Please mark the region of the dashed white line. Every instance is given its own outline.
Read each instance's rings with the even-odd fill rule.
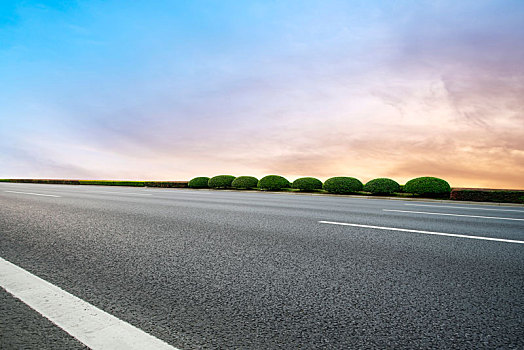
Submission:
[[[94,350],[111,349],[133,349],[140,350],[144,349],[177,350],[176,348],[153,336],[115,317],[79,298],[9,262],[0,257],[0,286],[15,297],[19,299],[61,328],[88,347]]]
[[[9,191],[8,191],[3,191],[9,193],[21,194],[32,195],[38,196],[55,197],[60,197],[62,196],[54,195],[44,194],[28,192]]]
[[[425,212],[411,211],[397,210],[387,209],[383,209],[383,211],[390,212],[410,213],[417,214],[433,215],[448,216],[462,217],[481,218],[488,219],[507,220],[520,221],[524,221],[524,219],[518,218],[497,217],[483,216],[472,215],[458,214],[443,213]]]
[[[457,209],[475,210],[496,211],[502,211],[515,212],[519,212],[524,214],[524,207],[523,210],[509,209],[489,208],[470,207],[456,206],[436,205],[420,204],[416,204],[406,203],[404,205],[409,206],[413,206],[434,207],[446,208]]]
[[[417,230],[397,228],[377,226],[357,224],[337,222],[323,221],[317,221],[322,224],[327,224],[347,226],[366,228],[384,230],[405,232],[418,233],[430,235],[434,235],[443,236],[463,238],[481,240],[493,241],[520,244],[524,244],[524,241],[488,237],[457,234],[437,232]]]

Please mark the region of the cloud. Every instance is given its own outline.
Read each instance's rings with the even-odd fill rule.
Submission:
[[[75,165],[68,161],[58,161],[49,158],[43,153],[36,149],[29,150],[22,148],[7,146],[3,146],[3,151],[0,157],[3,168],[1,176],[3,178],[91,178],[96,176],[92,171],[77,165]]]
[[[290,177],[313,176],[324,178],[341,175],[354,176],[366,181],[374,177],[391,176],[401,182],[417,176],[430,175],[446,178],[455,186],[511,187],[522,188],[518,178],[524,178],[522,153],[523,148],[521,106],[517,96],[521,88],[519,79],[512,81],[505,77],[479,77],[471,72],[458,79],[443,78],[439,71],[421,71],[415,66],[413,75],[398,74],[391,65],[391,70],[353,76],[353,85],[339,84],[343,78],[306,80],[308,84],[277,80],[249,79],[219,83],[213,93],[200,91],[183,104],[163,96],[140,99],[138,103],[118,104],[119,108],[97,109],[80,109],[87,117],[73,120],[71,130],[82,131],[69,146],[47,147],[49,154],[58,155],[57,148],[67,147],[72,153],[62,152],[58,158],[73,165],[86,164],[96,174],[106,174],[110,177],[170,179],[186,179],[199,175],[209,175],[227,172],[260,176],[270,173],[282,174]],[[81,149],[87,144],[89,152]]]
[[[53,174],[57,176],[150,179],[187,179],[194,176],[224,173],[262,175],[274,172],[291,177],[306,176],[328,177],[341,175],[356,176],[365,181],[375,177],[390,176],[401,182],[415,176],[434,175],[449,179],[453,186],[495,186],[523,188],[524,114],[524,30],[517,10],[497,10],[477,2],[445,3],[352,4],[349,9],[341,2],[336,2],[319,12],[307,6],[282,14],[264,6],[253,10],[256,16],[253,33],[245,18],[240,25],[230,18],[224,22],[225,31],[214,35],[189,30],[196,24],[180,22],[177,28],[165,27],[171,21],[168,15],[156,24],[151,46],[146,31],[141,32],[137,47],[130,41],[123,54],[105,58],[113,50],[92,52],[97,66],[81,66],[88,61],[79,60],[66,68],[55,67],[61,82],[52,86],[50,77],[41,85],[50,88],[39,95],[19,95],[19,101],[32,101],[36,107],[19,117],[25,124],[13,138],[33,157],[19,156],[21,166],[9,165],[12,174]],[[108,32],[108,42],[115,42],[126,36],[132,8],[121,20],[117,37]],[[104,21],[92,28],[89,21],[80,21],[88,40],[90,30],[98,33]],[[210,27],[221,28],[224,11]],[[263,30],[268,17],[272,17],[269,29]],[[137,58],[125,56],[138,50]],[[181,40],[191,31],[190,41]],[[11,149],[13,159],[19,152]],[[171,35],[163,40],[162,32]],[[109,11],[103,18],[112,18]]]

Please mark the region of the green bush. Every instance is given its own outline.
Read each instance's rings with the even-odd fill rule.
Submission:
[[[360,191],[363,189],[363,185],[361,181],[355,178],[351,177],[332,177],[324,182],[323,189],[331,193],[344,194],[352,193]]]
[[[312,191],[322,189],[322,183],[319,179],[311,177],[304,177],[302,178],[296,179],[292,184],[292,188],[301,190],[302,191]]]
[[[256,188],[258,184],[258,179],[254,177],[250,176],[240,176],[236,178],[235,178],[231,184],[232,187],[236,189],[247,189]]]
[[[391,179],[387,178],[379,178],[368,181],[365,185],[363,189],[367,192],[371,192],[373,194],[391,194],[400,191],[400,185],[395,181]]]
[[[220,188],[229,188],[235,178],[235,176],[231,175],[219,175],[213,177],[209,179],[208,183],[208,187],[217,189]]]
[[[191,188],[206,188],[210,187],[208,185],[209,177],[198,177],[191,179],[188,183],[188,187]]]
[[[284,188],[289,188],[291,185],[289,181],[283,177],[278,175],[268,175],[259,180],[258,184],[258,188],[262,189],[263,190],[280,190]]]
[[[450,185],[444,180],[439,178],[431,177],[420,177],[411,180],[407,182],[403,188],[404,192],[409,193],[430,197],[446,197],[450,195],[451,189]]]

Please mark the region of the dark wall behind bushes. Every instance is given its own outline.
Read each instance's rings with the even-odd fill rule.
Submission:
[[[451,190],[450,199],[454,200],[469,201],[491,202],[510,203],[515,203],[524,204],[524,191],[516,190],[500,190],[478,189],[468,189],[456,188]]]

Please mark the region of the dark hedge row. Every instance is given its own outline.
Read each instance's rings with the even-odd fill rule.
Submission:
[[[188,186],[188,182],[186,181],[145,181],[144,183],[146,187],[153,187],[172,188],[187,188]]]
[[[65,184],[76,185],[80,185],[80,180],[73,180],[51,179],[2,179],[0,182],[4,182],[23,183],[30,183],[51,184]]]
[[[453,189],[450,195],[450,199],[454,200],[467,201],[493,202],[508,203],[515,203],[524,204],[524,191],[514,190],[494,190],[472,189]]]
[[[188,181],[126,181],[104,180],[73,180],[51,179],[0,179],[0,182],[26,183],[49,184],[85,185],[119,186],[148,187],[178,188],[184,188],[188,187]]]

